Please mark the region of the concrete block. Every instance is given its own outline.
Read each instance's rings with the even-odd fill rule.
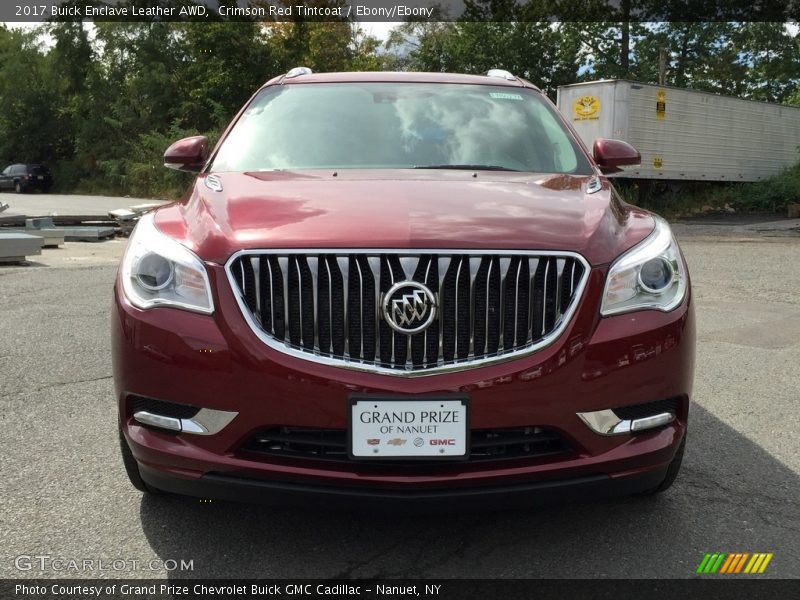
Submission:
[[[36,255],[40,255],[44,239],[38,236],[21,233],[0,233],[0,263],[19,262],[24,262],[27,256]]]
[[[108,216],[118,221],[126,221],[134,219],[140,214],[131,210],[122,208],[123,209],[118,209],[112,210],[108,212]]]
[[[0,232],[13,233],[24,233],[42,238],[43,240],[43,247],[57,247],[63,244],[65,240],[63,231],[59,228],[47,229],[31,229],[9,228],[1,228]]]
[[[84,241],[89,242],[100,241],[115,237],[117,231],[112,227],[94,227],[86,226],[84,227],[68,227],[58,228],[58,230],[63,232],[66,241]]]
[[[26,229],[32,229],[36,230],[46,228],[52,228],[55,226],[52,217],[37,217],[35,218],[26,218],[25,223]]]

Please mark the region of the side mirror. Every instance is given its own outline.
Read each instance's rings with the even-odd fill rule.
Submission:
[[[593,148],[593,156],[596,163],[604,173],[615,173],[621,171],[620,166],[627,165],[637,165],[641,163],[641,155],[635,148],[626,142],[620,140],[599,138],[594,141]]]
[[[208,139],[204,136],[195,136],[185,138],[175,142],[167,149],[164,155],[164,166],[170,168],[183,171],[198,172],[202,169],[208,157]]]

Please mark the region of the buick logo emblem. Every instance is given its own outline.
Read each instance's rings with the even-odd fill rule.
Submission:
[[[421,283],[413,281],[403,281],[393,285],[383,297],[382,310],[384,319],[391,328],[402,334],[412,334],[422,332],[430,326],[436,316],[436,300],[434,294],[428,287]]]

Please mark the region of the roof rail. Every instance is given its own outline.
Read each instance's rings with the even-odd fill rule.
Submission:
[[[284,78],[292,78],[304,75],[309,75],[313,73],[313,72],[310,68],[301,66],[302,67],[296,67],[289,70],[284,76]]]
[[[313,72],[310,68],[301,66],[302,67],[294,67],[284,74],[280,76],[277,82],[278,85],[283,85],[286,79],[289,79],[312,74]]]
[[[518,79],[513,74],[506,70],[500,69],[491,69],[486,72],[486,76],[489,77],[502,78],[511,81],[515,81]]]

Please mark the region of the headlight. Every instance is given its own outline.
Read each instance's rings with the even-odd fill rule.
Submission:
[[[125,296],[136,308],[147,309],[158,306],[171,306],[208,314],[214,310],[206,268],[200,259],[186,247],[158,231],[154,224],[154,218],[151,212],[140,219],[132,235],[121,266],[121,275]]]
[[[677,244],[668,225],[663,219],[656,217],[655,229],[646,239],[624,254],[612,264],[607,277],[601,311],[603,316],[643,309],[655,309],[663,311],[670,311],[679,305],[684,299],[687,282],[687,273]]]

